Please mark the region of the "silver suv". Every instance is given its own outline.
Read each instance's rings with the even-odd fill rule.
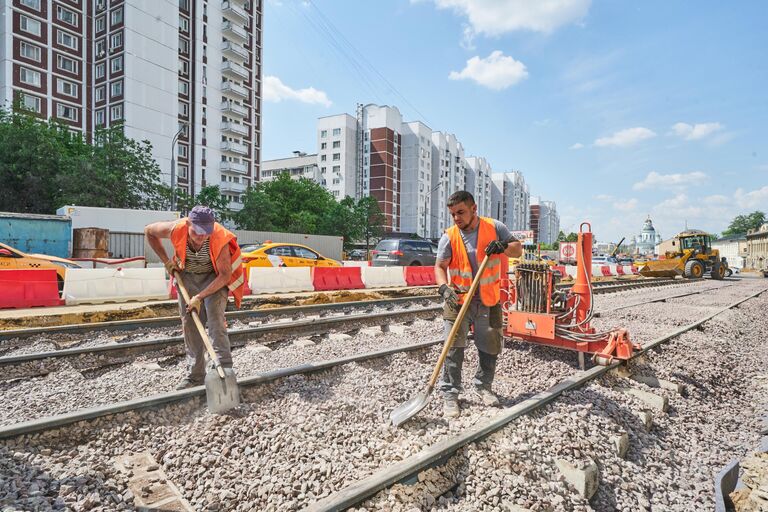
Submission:
[[[372,266],[434,266],[437,253],[437,245],[425,240],[397,239],[382,239],[372,252]]]

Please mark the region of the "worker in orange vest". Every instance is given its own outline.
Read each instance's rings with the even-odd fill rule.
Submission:
[[[197,311],[202,322],[206,324],[213,347],[223,367],[232,367],[232,358],[225,316],[228,292],[232,291],[236,307],[240,307],[244,289],[244,276],[239,246],[235,235],[216,222],[213,210],[204,206],[195,206],[190,212],[188,217],[176,221],[152,223],[145,227],[145,234],[149,244],[164,264],[170,276],[177,273],[190,294],[190,302],[186,304],[180,292],[178,298],[184,336],[188,367],[187,377],[176,387],[182,389],[203,384],[205,373],[205,347],[191,317],[188,313],[193,310]],[[174,249],[173,258],[168,256],[162,244],[162,239],[170,239]]]
[[[444,400],[443,416],[450,418],[458,417],[460,413],[458,396],[462,388],[462,369],[469,325],[474,325],[474,343],[478,350],[479,365],[473,381],[475,393],[486,406],[499,406],[499,400],[492,390],[497,358],[502,349],[502,311],[500,301],[500,283],[503,258],[522,256],[522,246],[503,223],[494,219],[478,216],[476,202],[468,191],[457,191],[448,198],[447,205],[454,223],[442,236],[438,244],[438,252],[435,267],[436,283],[444,300],[444,328],[446,337],[458,316],[460,306],[464,301],[484,255],[488,255],[489,261],[479,283],[478,292],[472,297],[469,309],[456,335],[453,347],[448,353],[439,386]]]

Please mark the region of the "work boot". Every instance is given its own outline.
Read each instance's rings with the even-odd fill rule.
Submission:
[[[177,385],[176,390],[181,390],[202,385],[202,381],[194,380],[188,377],[186,377]]]
[[[460,414],[460,409],[457,397],[445,397],[443,405],[443,413],[444,417],[449,418],[457,418]]]
[[[493,407],[498,407],[500,404],[499,398],[489,389],[480,387],[475,388],[476,393],[481,400],[486,406]]]

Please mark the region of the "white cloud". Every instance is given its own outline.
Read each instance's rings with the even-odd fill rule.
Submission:
[[[740,188],[733,194],[737,205],[743,209],[760,208],[764,210],[767,203],[768,205],[768,186],[763,186],[762,188],[747,192]]]
[[[627,201],[615,202],[613,203],[613,207],[618,210],[623,211],[631,211],[636,208],[638,204],[638,199],[632,198]]]
[[[443,9],[451,9],[458,14],[467,18],[469,22],[469,29],[474,33],[490,36],[498,36],[512,31],[525,30],[546,33],[550,33],[561,26],[580,21],[587,14],[592,0],[438,0],[432,0],[437,7]],[[465,29],[465,41],[467,36]]]
[[[594,144],[599,147],[606,147],[611,146],[624,147],[632,145],[643,140],[655,137],[656,133],[649,129],[642,127],[634,127],[618,131],[610,136],[596,139]]]
[[[448,77],[452,80],[470,79],[490,89],[501,90],[511,86],[528,77],[528,73],[524,64],[508,56],[504,56],[502,51],[496,50],[483,60],[478,56],[473,57],[468,60],[464,69],[460,72],[452,71]]]
[[[580,143],[576,143],[569,147],[569,149],[574,150],[578,150],[584,148],[584,145]]]
[[[720,123],[716,122],[695,124],[691,125],[686,123],[679,122],[672,126],[674,134],[681,137],[686,140],[698,140],[707,137],[717,131],[721,130],[723,127]]]
[[[276,102],[280,102],[284,100],[294,100],[310,104],[319,104],[329,108],[332,104],[325,92],[316,89],[312,87],[301,89],[293,89],[282,83],[278,77],[274,76],[265,76],[263,83],[263,92],[265,101]]]
[[[611,195],[604,194],[600,194],[595,196],[595,199],[602,201],[609,201],[613,199],[613,196]]]
[[[691,185],[698,185],[708,177],[705,173],[698,171],[687,173],[662,174],[652,171],[646,177],[643,181],[637,182],[631,187],[635,190],[642,190],[652,188],[684,188]]]

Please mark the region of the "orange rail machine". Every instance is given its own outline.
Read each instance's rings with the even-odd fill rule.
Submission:
[[[510,283],[509,297],[514,299],[506,304],[506,320],[505,335],[541,344],[578,351],[582,368],[585,353],[593,354],[593,362],[608,366],[615,358],[625,360],[640,346],[631,343],[626,329],[616,329],[605,332],[598,332],[589,324],[593,317],[592,287],[591,282],[592,239],[591,224],[582,222],[579,230],[577,245],[577,274],[575,282],[571,289],[559,290],[555,288],[558,277],[546,263],[524,263],[516,266],[514,282]]]

